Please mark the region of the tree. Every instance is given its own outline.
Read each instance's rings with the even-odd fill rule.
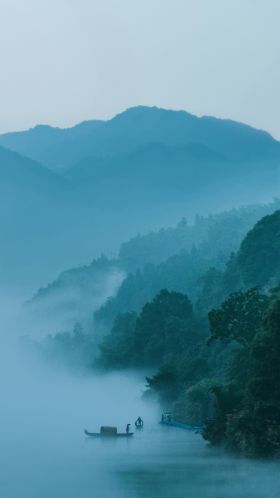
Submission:
[[[135,333],[136,339],[135,345],[138,365],[148,365],[152,366],[161,364],[168,355],[181,351],[191,344],[193,344],[199,340],[199,335],[195,330],[194,318],[192,305],[187,296],[183,294],[175,292],[170,292],[166,290],[162,290],[152,301],[144,306],[137,320]]]
[[[260,327],[263,315],[268,305],[269,301],[268,297],[260,292],[255,288],[244,291],[240,291],[233,294],[223,303],[219,309],[210,311],[208,315],[211,334],[209,344],[214,340],[229,341],[236,341],[246,346],[253,338]]]
[[[278,283],[277,281],[280,276],[280,264],[279,260],[280,246],[280,209],[271,215],[263,217],[246,236],[241,245],[238,255],[238,262],[244,283],[249,286],[257,286],[262,287],[269,284],[270,286]]]
[[[104,337],[103,341],[100,346],[101,355],[98,363],[104,367],[115,368],[126,368],[134,365],[134,353],[135,333],[135,329],[137,314],[133,312],[127,312],[120,315],[116,318],[110,334]]]
[[[280,353],[280,297],[274,299],[263,315],[263,319],[258,331],[243,352],[245,352],[248,366],[242,378],[232,375],[229,385],[219,386],[214,389],[216,408],[214,419],[208,423],[204,436],[214,443],[223,442],[231,448],[236,449],[249,456],[265,456],[280,455],[280,365],[279,361]]]
[[[161,366],[156,374],[152,377],[146,377],[147,385],[150,391],[156,392],[159,397],[161,403],[165,408],[169,408],[170,404],[176,400],[180,392],[180,388],[178,372],[174,366],[169,364],[166,364]]]
[[[272,303],[264,320],[263,329],[256,337],[251,347],[254,362],[251,374],[247,386],[247,400],[246,413],[247,419],[250,423],[250,434],[245,433],[244,436],[249,451],[259,454],[280,454],[280,364],[279,360],[280,356],[280,297]]]

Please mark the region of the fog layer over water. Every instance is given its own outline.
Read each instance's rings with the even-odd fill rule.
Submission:
[[[260,462],[236,458],[209,448],[200,435],[182,430],[162,427],[157,423],[160,415],[157,405],[148,405],[141,400],[144,384],[144,373],[135,374],[131,373],[100,375],[95,374],[81,375],[41,363],[21,348],[17,338],[18,330],[9,328],[8,315],[13,316],[12,310],[7,304],[2,306],[2,321],[6,311],[6,318],[1,327],[0,360],[1,413],[0,436],[0,496],[4,498],[87,498],[91,497],[125,498],[152,497],[229,498],[275,498],[279,496],[280,476],[280,465],[276,462]],[[144,430],[137,433],[130,439],[108,440],[95,439],[89,440],[83,434],[84,428],[96,432],[102,424],[117,425],[119,431],[123,431],[127,422],[133,423],[140,414],[144,420]]]

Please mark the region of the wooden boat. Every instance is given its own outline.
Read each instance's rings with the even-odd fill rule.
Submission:
[[[184,429],[184,430],[195,431],[200,432],[203,428],[203,426],[187,424],[179,422],[172,418],[171,414],[169,413],[164,413],[160,422],[158,422],[162,425]]]
[[[171,421],[160,421],[159,424],[168,426],[173,427],[184,429],[184,430],[197,431],[201,430],[204,427],[200,426],[194,425],[178,422],[174,420],[169,420]]]
[[[102,426],[99,433],[93,433],[86,430],[84,430],[85,435],[89,437],[100,437],[104,438],[121,437],[130,437],[134,434],[132,432],[124,433],[119,433],[117,432],[117,428],[115,427]]]

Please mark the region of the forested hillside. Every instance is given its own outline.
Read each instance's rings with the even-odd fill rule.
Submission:
[[[27,315],[35,324],[37,335],[50,333],[36,348],[45,357],[74,367],[107,370],[139,369],[148,373],[146,397],[156,397],[164,408],[172,409],[175,419],[204,426],[204,437],[214,444],[222,444],[249,455],[278,455],[280,448],[280,406],[278,357],[279,353],[280,199],[266,203],[278,190],[280,146],[269,134],[235,122],[207,117],[198,118],[188,113],[141,107],[127,110],[111,120],[86,122],[68,130],[44,127],[0,137],[0,168],[2,213],[1,254],[3,282],[6,268],[21,281],[25,272],[30,282],[33,275],[46,282],[46,274],[68,267],[50,284],[42,287],[26,305]],[[91,257],[95,257],[89,265],[78,266]],[[106,246],[106,256],[98,256]]]
[[[180,292],[186,293],[200,312],[206,312],[213,306],[218,304],[230,293],[245,285],[246,279],[242,281],[243,267],[239,262],[240,257],[238,252],[238,263],[234,254],[239,248],[240,243],[247,232],[264,214],[280,207],[279,203],[276,201],[270,205],[264,206],[251,206],[205,218],[197,218],[194,225],[189,227],[184,221],[179,223],[176,229],[162,230],[144,237],[138,237],[121,246],[119,259],[124,268],[133,269],[138,265],[138,271],[129,275],[122,283],[116,297],[111,299],[95,313],[95,318],[111,325],[114,318],[120,313],[127,311],[139,311],[144,304],[163,288]],[[177,248],[178,254],[170,256]],[[169,256],[164,260],[165,255]]]
[[[245,237],[234,259],[231,271],[238,272],[238,277],[221,304],[208,312],[202,309],[194,310],[186,294],[163,290],[137,313],[126,312],[116,318],[111,333],[102,341],[99,365],[108,368],[132,368],[139,367],[151,369],[158,365],[158,372],[147,380],[150,395],[156,394],[164,407],[173,406],[174,416],[181,421],[205,424],[204,437],[214,444],[225,444],[229,447],[249,455],[265,455],[278,454],[280,447],[280,424],[279,357],[280,306],[279,289],[274,285],[279,284],[280,226],[280,210],[261,219]],[[224,291],[222,277],[216,286],[222,285],[221,296]],[[220,276],[225,277],[228,271],[229,264]]]
[[[280,275],[280,262],[279,258],[280,240],[280,222],[279,211],[276,211],[273,215],[264,217],[248,234],[242,243],[238,255],[238,264],[244,281],[247,286],[262,286],[266,285],[271,287],[279,283]]]
[[[237,251],[243,237],[261,217],[280,207],[280,202],[276,199],[273,203],[265,205],[253,205],[205,217],[197,216],[192,223],[183,218],[175,227],[165,228],[159,231],[137,236],[122,244],[117,258],[101,257],[90,264],[63,272],[56,280],[37,292],[31,302],[34,313],[55,316],[59,325],[59,313],[63,318],[60,328],[65,325],[65,318],[68,325],[86,316],[86,309],[88,317],[95,309],[95,325],[98,321],[106,329],[111,326],[115,317],[120,313],[127,311],[139,311],[144,304],[163,288],[188,294],[194,305],[207,309],[219,302],[233,285],[232,279],[236,279],[236,274],[233,269],[234,258],[228,263],[231,254]],[[112,296],[98,312],[96,294]],[[229,267],[225,276],[222,271],[227,263]],[[220,279],[224,281],[223,290]]]
[[[280,217],[279,200],[263,206],[251,206],[206,218],[198,217],[192,225],[183,220],[175,227],[135,238],[122,246],[118,258],[110,260],[104,256],[89,266],[65,272],[54,282],[35,296],[31,305],[40,313],[40,305],[52,307],[52,298],[58,310],[80,310],[84,301],[84,317],[74,316],[82,322],[64,332],[48,336],[37,348],[44,357],[73,366],[111,370],[138,369],[148,373],[146,397],[156,398],[164,408],[171,409],[175,419],[192,424],[204,424],[203,436],[214,445],[221,444],[250,456],[279,454],[280,445],[280,404],[278,359],[280,352],[277,339],[280,328],[279,312],[280,248]],[[107,277],[110,286],[113,278],[115,296],[108,299],[105,305],[98,309],[97,301]],[[95,309],[94,320],[89,319]]]

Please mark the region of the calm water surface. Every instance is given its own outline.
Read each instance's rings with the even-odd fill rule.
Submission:
[[[7,498],[155,498],[161,497],[172,498],[278,498],[280,487],[280,464],[273,462],[256,462],[230,456],[209,448],[199,435],[191,432],[161,426],[157,423],[159,416],[157,407],[144,404],[141,400],[141,391],[143,387],[143,377],[139,378],[128,375],[111,375],[104,377],[78,378],[65,372],[56,372],[25,363],[17,367],[9,360],[1,374],[1,396],[2,400],[0,438],[0,497]],[[89,439],[83,436],[83,429],[98,430],[101,424],[117,425],[119,430],[123,430],[127,422],[133,422],[139,414],[144,417],[145,429],[138,432],[130,439],[109,440]]]

